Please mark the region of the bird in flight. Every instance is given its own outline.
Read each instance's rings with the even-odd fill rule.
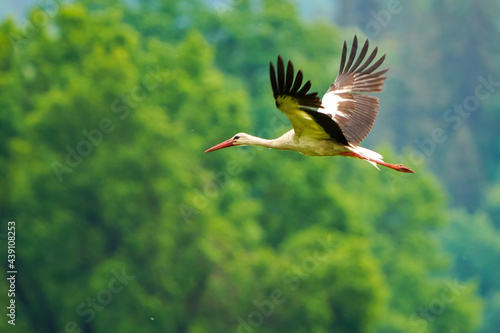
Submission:
[[[377,46],[365,60],[369,47],[368,39],[357,56],[358,43],[356,35],[348,57],[346,41],[344,42],[339,74],[321,100],[316,92],[309,92],[311,85],[310,80],[303,84],[303,75],[300,69],[295,76],[292,62],[288,61],[286,69],[282,57],[278,56],[276,69],[271,61],[270,66],[270,79],[276,106],[288,117],[292,125],[293,129],[278,138],[269,140],[257,137],[244,133],[238,133],[231,138],[205,151],[209,152],[228,147],[237,146],[252,145],[284,150],[294,150],[309,156],[344,156],[365,160],[375,166],[380,165],[405,173],[415,173],[412,169],[400,164],[391,164],[384,162],[380,154],[358,145],[372,129],[379,107],[379,98],[364,93],[370,93],[381,92],[387,69],[376,71],[385,59],[385,54],[373,63],[378,51]]]

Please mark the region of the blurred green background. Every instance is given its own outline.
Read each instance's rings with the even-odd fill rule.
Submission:
[[[500,118],[500,3],[496,1],[225,0],[71,1],[44,0],[2,3],[0,30],[0,242],[4,264],[7,258],[7,221],[16,221],[16,327],[7,324],[8,288],[6,268],[0,286],[2,314],[0,332],[190,332],[267,332],[496,333],[500,331],[500,141],[498,137]],[[279,54],[294,61],[321,95],[336,77],[343,40],[351,42],[354,34],[379,46],[389,68],[378,119],[363,145],[384,154],[388,162],[407,164],[417,172],[413,175],[400,174],[385,168],[378,171],[364,161],[338,158],[313,158],[294,153],[249,147],[202,154],[205,149],[241,131],[270,138],[283,134],[290,126],[287,119],[275,108],[268,77],[268,64]]]

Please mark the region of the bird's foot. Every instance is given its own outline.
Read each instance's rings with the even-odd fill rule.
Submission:
[[[407,173],[415,173],[415,171],[410,168],[405,166],[401,164],[396,164],[393,169],[400,172]]]

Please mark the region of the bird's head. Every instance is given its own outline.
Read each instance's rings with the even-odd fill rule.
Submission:
[[[249,134],[243,133],[238,133],[231,138],[206,150],[205,153],[217,150],[228,147],[237,146],[247,145],[250,141],[251,136]]]

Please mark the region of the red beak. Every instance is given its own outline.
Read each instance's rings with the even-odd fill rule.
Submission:
[[[210,152],[224,148],[234,146],[233,141],[233,139],[229,139],[225,141],[206,150],[205,153]]]

